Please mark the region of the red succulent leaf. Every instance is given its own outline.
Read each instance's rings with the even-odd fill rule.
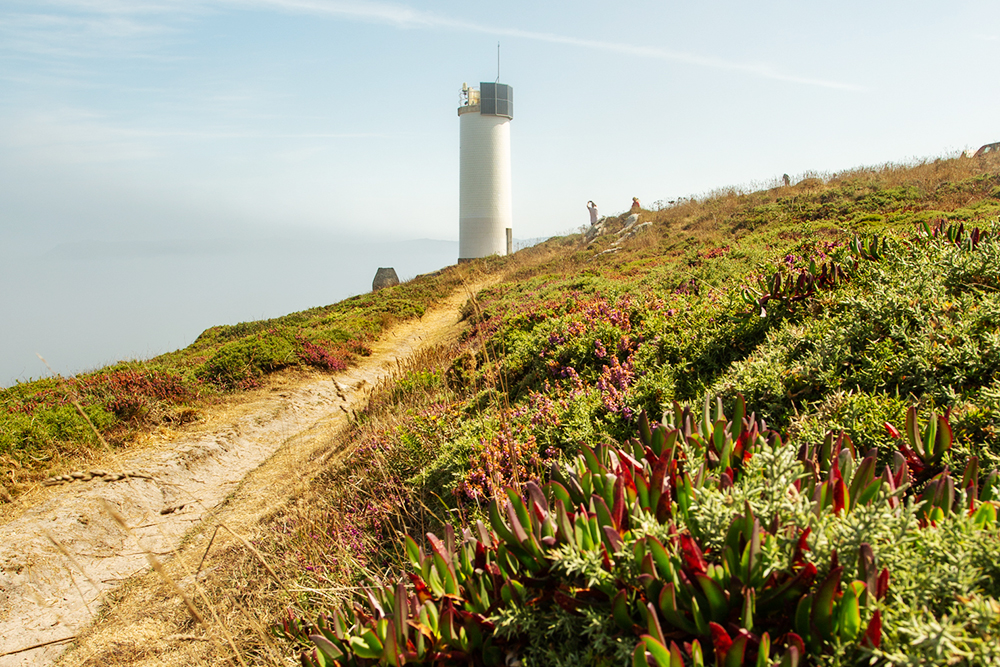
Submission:
[[[805,645],[803,639],[797,634],[793,632],[789,632],[785,637],[785,642],[787,646],[787,651],[791,658],[791,664],[796,666],[805,654]]]
[[[899,449],[904,455],[906,462],[916,475],[920,475],[926,467],[923,461],[909,446],[902,442],[898,444]]]
[[[619,479],[623,480],[623,483],[626,490],[630,491],[634,494],[637,493],[637,488],[634,479],[633,471],[627,466],[622,466],[622,472]]]
[[[876,598],[880,600],[884,599],[887,593],[890,579],[890,574],[888,568],[884,568],[879,575],[876,585]]]
[[[796,547],[793,557],[793,565],[801,565],[805,563],[805,552],[810,550],[807,543],[807,539],[811,531],[811,527],[807,527],[800,535]]]
[[[540,524],[544,523],[548,517],[548,513],[538,503],[531,499],[529,503],[531,513]]]
[[[632,470],[637,470],[641,471],[643,469],[643,465],[626,451],[619,449],[616,453],[622,464],[623,469]]]
[[[733,444],[732,453],[734,459],[738,460],[742,460],[745,454],[745,449],[748,438],[748,433],[743,431]]]
[[[659,498],[655,512],[656,518],[662,522],[669,518],[671,514],[671,506],[672,496],[669,485],[663,491]]]
[[[535,513],[540,521],[544,521],[545,516],[549,511],[549,506],[541,487],[533,480],[529,480],[526,485],[529,497],[535,506]]]
[[[528,536],[517,515],[513,505],[509,502],[507,502],[505,507],[508,519],[511,527],[511,531],[518,542],[523,544],[528,540]]]
[[[831,470],[833,479],[832,482],[832,492],[834,507],[834,511],[837,515],[846,508],[847,500],[847,489],[838,465],[835,464]]]
[[[884,422],[883,426],[891,437],[894,439],[899,439],[901,436],[900,432],[891,424],[887,422]]]
[[[707,563],[704,558],[702,551],[692,537],[687,534],[681,534],[679,537],[681,549],[681,554],[686,567],[691,570],[694,574],[705,574],[707,571]]]
[[[429,532],[425,534],[429,543],[434,551],[443,559],[447,562],[450,562],[451,556],[443,542],[432,533]]]
[[[418,575],[413,573],[409,573],[409,577],[414,586],[415,591],[418,599],[421,604],[434,598],[428,587],[421,577]]]
[[[476,541],[476,547],[474,565],[476,569],[485,569],[487,564],[486,557],[486,549],[482,542]]]
[[[615,553],[617,553],[621,551],[624,545],[624,543],[618,530],[612,526],[603,526],[603,531],[607,537],[613,548]]]
[[[616,479],[613,489],[613,496],[612,517],[615,527],[620,531],[623,527],[623,522],[625,514],[625,503],[624,482],[623,477],[619,475]]]
[[[880,647],[882,626],[880,611],[876,609],[869,623],[861,644],[872,648],[876,648]]]
[[[728,468],[720,475],[719,486],[719,490],[724,491],[729,488],[733,486],[733,482],[732,469]]]
[[[713,645],[717,656],[723,659],[732,645],[733,641],[722,626],[714,622],[710,622],[709,626],[712,636]]]
[[[658,490],[663,488],[663,481],[666,474],[669,462],[666,456],[658,457],[655,456],[649,457],[652,451],[647,449],[647,456],[651,462],[650,489],[654,489]]]

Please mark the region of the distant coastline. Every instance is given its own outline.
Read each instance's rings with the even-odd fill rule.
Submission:
[[[41,353],[59,374],[70,375],[122,360],[150,357],[188,345],[207,327],[277,316],[338,301],[368,291],[378,266],[393,266],[403,281],[456,263],[458,242],[426,239],[398,241],[339,241],[331,237],[238,239],[86,240],[63,241],[44,248],[20,249],[0,259],[0,312],[4,314],[0,328],[0,386],[7,387],[16,382],[49,375],[35,353]]]

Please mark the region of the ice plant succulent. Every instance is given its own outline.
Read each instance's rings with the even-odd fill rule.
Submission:
[[[621,641],[633,640],[632,665],[800,665],[810,656],[848,645],[859,651],[879,647],[882,636],[881,604],[891,584],[889,569],[880,567],[871,545],[861,542],[852,579],[833,551],[830,563],[820,566],[809,558],[811,527],[756,515],[748,500],[732,517],[720,546],[712,550],[690,515],[700,494],[726,490],[739,483],[755,456],[791,447],[746,409],[741,396],[730,420],[719,403],[706,402],[700,415],[678,405],[662,422],[652,423],[641,413],[637,436],[620,446],[587,448],[566,465],[554,465],[548,483],[529,479],[522,495],[510,487],[488,504],[489,520],[458,531],[447,525],[442,540],[429,532],[425,548],[408,535],[404,547],[412,569],[405,582],[367,587],[363,599],[308,624],[290,615],[279,632],[309,648],[300,653],[303,665],[438,664],[499,665],[523,648],[528,630],[510,623],[510,613],[579,615],[594,611],[607,616]],[[902,455],[878,476],[874,450],[859,459],[849,436],[831,432],[819,446],[802,446],[795,457],[803,471],[795,483],[798,494],[812,498],[815,515],[850,513],[879,499],[898,505],[901,494],[913,495],[930,521],[956,509],[954,482],[945,470],[916,491]],[[990,500],[995,473],[980,486],[974,460],[960,483],[978,524],[995,526],[996,510]],[[933,415],[921,434],[913,410],[906,431],[920,436],[924,455],[933,459],[946,444],[937,434],[947,432],[947,416]],[[590,563],[593,570],[585,575],[570,563]]]
[[[786,306],[804,301],[815,294],[818,290],[831,289],[848,280],[849,276],[842,265],[832,260],[818,264],[811,259],[808,267],[797,271],[785,272],[781,267],[767,278],[763,276],[758,279],[756,287],[745,287],[742,292],[742,300],[757,311],[760,317],[766,317],[768,304],[779,304]]]

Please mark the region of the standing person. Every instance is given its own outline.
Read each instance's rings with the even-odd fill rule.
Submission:
[[[632,201],[632,205],[630,211],[631,214],[640,214],[640,203],[637,197],[633,197]]]
[[[598,218],[598,210],[596,204],[592,200],[588,202],[587,207],[590,217],[590,222],[591,226],[596,225]]]

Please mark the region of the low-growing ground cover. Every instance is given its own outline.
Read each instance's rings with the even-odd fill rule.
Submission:
[[[430,305],[456,289],[473,274],[498,269],[499,261],[485,260],[477,264],[450,268],[388,289],[353,297],[338,303],[267,320],[212,327],[201,334],[189,347],[148,360],[125,362],[68,378],[51,378],[19,383],[0,391],[0,464],[4,468],[0,497],[16,494],[67,462],[91,459],[94,451],[102,447],[100,436],[113,447],[123,446],[159,424],[181,424],[197,419],[199,407],[260,385],[270,372],[297,367],[329,372],[342,370],[360,355],[367,354],[367,345],[394,322],[421,316]]]
[[[994,655],[1000,609],[995,562],[999,542],[989,472],[1000,463],[997,251],[998,165],[959,158],[901,168],[862,170],[756,193],[723,193],[642,213],[654,225],[612,253],[612,234],[517,273],[479,295],[467,309],[471,333],[452,359],[409,372],[393,400],[392,428],[368,424],[382,470],[394,483],[367,489],[364,502],[387,509],[359,520],[331,509],[331,531],[360,529],[368,577],[348,568],[328,573],[326,584],[367,583],[374,592],[332,608],[309,597],[283,630],[308,646],[315,664],[398,662],[500,664],[510,656],[528,664],[647,664],[691,664],[940,663],[989,664]],[[679,433],[670,485],[640,426],[640,416],[668,413]],[[731,413],[741,394],[755,417],[687,428],[677,415],[719,397]],[[738,573],[756,532],[770,551],[759,575]],[[642,475],[670,497],[666,514],[636,501]],[[755,426],[760,437],[737,457],[724,447]],[[645,554],[662,547],[668,564],[650,571]],[[587,469],[592,486],[551,480]],[[371,449],[344,469],[362,477]],[[349,507],[353,494],[340,488],[331,507]],[[393,532],[412,535],[413,543],[385,546]],[[414,573],[397,588],[386,572]],[[421,402],[407,409],[405,398],[416,386]]]
[[[981,480],[972,462],[959,482],[939,465],[950,444],[945,417],[933,415],[921,426],[912,408],[907,419],[907,438],[894,465],[877,470],[875,450],[861,457],[848,436],[831,434],[815,448],[786,443],[737,401],[733,420],[707,403],[700,417],[678,407],[661,425],[638,418],[639,436],[618,447],[586,448],[567,465],[554,467],[549,483],[530,479],[489,502],[488,518],[460,528],[445,527],[442,540],[428,532],[426,549],[408,536],[404,545],[411,568],[408,585],[371,583],[364,603],[337,608],[313,624],[291,617],[281,625],[283,635],[316,648],[303,654],[303,664],[503,664],[513,656],[526,664],[742,665],[852,664],[870,661],[920,665],[960,656],[970,664],[991,664],[1000,657],[994,637],[1000,626],[1000,576],[995,472]],[[926,634],[935,623],[941,630],[935,637]]]
[[[228,575],[245,604],[273,609],[296,597],[278,632],[306,664],[671,664],[996,664],[1000,619],[1000,535],[996,522],[998,384],[997,269],[1000,166],[996,161],[956,159],[848,172],[757,192],[724,191],[641,214],[653,224],[631,240],[615,236],[626,216],[606,221],[609,233],[588,244],[582,236],[551,240],[528,261],[507,263],[507,278],[469,300],[466,339],[400,368],[398,381],[375,388],[369,407],[352,423],[344,460],[314,480],[308,493],[269,520],[270,533]],[[171,363],[212,397],[249,376],[226,374],[232,368],[264,373],[321,336],[301,332],[303,321],[280,320],[209,332]],[[233,639],[246,657],[265,657],[273,639],[250,630]],[[347,343],[348,326],[329,321],[321,345]],[[374,316],[363,302],[338,306],[358,316],[358,332]],[[150,386],[174,386],[160,375]]]

